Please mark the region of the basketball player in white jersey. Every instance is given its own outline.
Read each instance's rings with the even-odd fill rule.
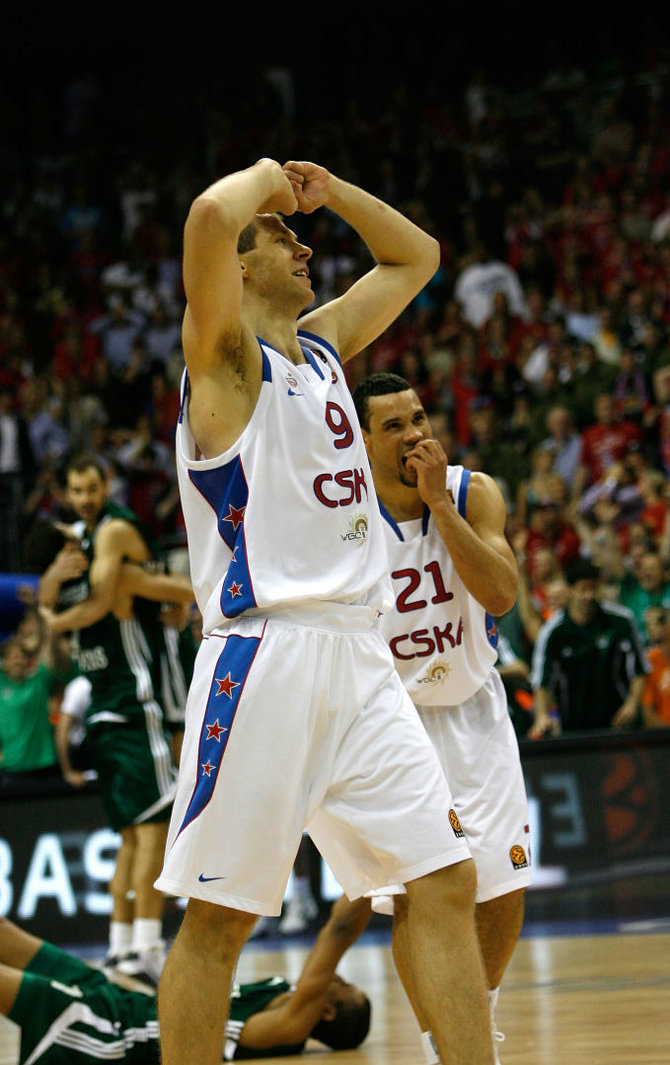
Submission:
[[[351,899],[393,881],[406,884],[413,979],[445,1065],[491,1065],[493,1060],[484,977],[474,926],[475,869],[465,841],[448,821],[453,802],[437,758],[405,691],[376,622],[392,602],[381,518],[365,449],[341,365],[377,337],[425,285],[439,264],[438,243],[389,206],[312,163],[264,160],[215,182],[193,201],[185,226],[183,267],[187,306],[182,330],[186,369],[176,442],[177,464],[194,591],[203,619],[203,637],[189,694],[178,787],[159,889],[190,899],[158,989],[163,1065],[213,1065],[220,1060],[227,994],[238,955],[258,915],[277,915],[305,826]],[[327,207],[358,232],[377,264],[341,297],[297,320],[313,299],[309,270],[310,251],[280,217]],[[437,936],[432,922],[436,911],[446,914]]]
[[[454,799],[454,808],[477,868],[477,926],[488,983],[494,1035],[503,1038],[495,1029],[494,1011],[501,979],[521,932],[525,889],[530,881],[527,802],[518,745],[508,711],[505,690],[496,668],[497,627],[494,619],[509,610],[516,599],[518,576],[513,553],[505,537],[505,504],[498,487],[490,476],[450,465],[441,444],[434,439],[426,411],[409,383],[393,373],[379,373],[362,380],[353,393],[383,514],[396,607],[381,618],[381,627],[392,651],[398,671],[439,756]],[[435,1060],[407,962],[408,945],[399,934],[393,939],[396,962],[423,1031],[428,1061]],[[401,893],[385,900],[393,904],[389,911],[377,898],[372,907],[401,916],[406,901]]]

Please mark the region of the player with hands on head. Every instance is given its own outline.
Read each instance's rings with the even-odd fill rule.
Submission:
[[[381,334],[425,286],[439,266],[439,244],[388,204],[312,162],[263,160],[217,180],[193,200],[185,223],[182,411],[176,433],[177,470],[194,589],[204,632],[191,683],[177,790],[159,889],[190,900],[158,987],[163,1065],[215,1065],[225,1025],[225,996],[238,956],[258,916],[277,916],[305,827],[350,900],[393,881],[405,884],[417,991],[446,1065],[489,1065],[493,1061],[485,984],[474,925],[475,869],[466,844],[444,815],[453,803],[441,767],[393,666],[392,656],[378,629],[378,618],[391,604],[384,536],[365,449],[342,365]],[[339,298],[306,312],[314,297],[309,266],[312,252],[286,222],[292,214],[331,210],[362,239],[375,264]],[[437,909],[446,916],[436,936],[432,915]]]

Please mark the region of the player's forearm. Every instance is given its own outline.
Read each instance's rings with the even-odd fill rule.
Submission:
[[[228,175],[216,181],[203,191],[192,204],[186,224],[188,229],[217,223],[235,239],[261,209],[287,183],[280,164],[270,159],[261,159],[251,167]]]
[[[426,281],[431,278],[439,266],[440,250],[438,242],[431,236],[389,205],[363,190],[331,174],[326,205],[355,229],[379,264],[412,266],[424,272]]]
[[[51,565],[44,573],[41,577],[38,584],[38,601],[40,605],[51,609],[55,606],[62,583],[62,580],[55,566]]]
[[[513,556],[502,555],[495,547],[482,540],[449,500],[445,499],[440,505],[431,505],[431,515],[448,550],[455,569],[469,592],[486,611],[496,618],[504,614],[514,606],[518,590],[518,573]]]
[[[61,612],[50,615],[48,621],[51,632],[56,634],[69,632],[89,627],[103,618],[111,608],[111,604],[100,598],[92,597],[74,605]]]

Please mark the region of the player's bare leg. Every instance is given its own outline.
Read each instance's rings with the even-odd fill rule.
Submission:
[[[183,922],[165,964],[158,992],[158,1007],[163,1065],[220,1065],[225,1025],[228,1015],[230,989],[238,956],[256,921],[256,915],[190,899]]]

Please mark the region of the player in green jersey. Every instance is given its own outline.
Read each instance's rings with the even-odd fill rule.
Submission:
[[[21,1028],[19,1065],[92,1065],[99,1061],[146,1065],[158,1063],[160,1038],[155,995],[132,989],[132,981],[110,981],[103,971],[26,932],[5,918],[0,920],[0,1012]],[[343,896],[334,903],[328,920],[319,933],[294,986],[279,975],[248,984],[233,985],[222,1060],[265,1057],[300,1053],[311,1036],[333,1049],[355,1048],[366,1038],[370,1022],[370,1002],[364,991],[338,977],[336,969],[343,954],[355,942],[367,924],[370,912],[369,901],[361,898],[352,904]]]

